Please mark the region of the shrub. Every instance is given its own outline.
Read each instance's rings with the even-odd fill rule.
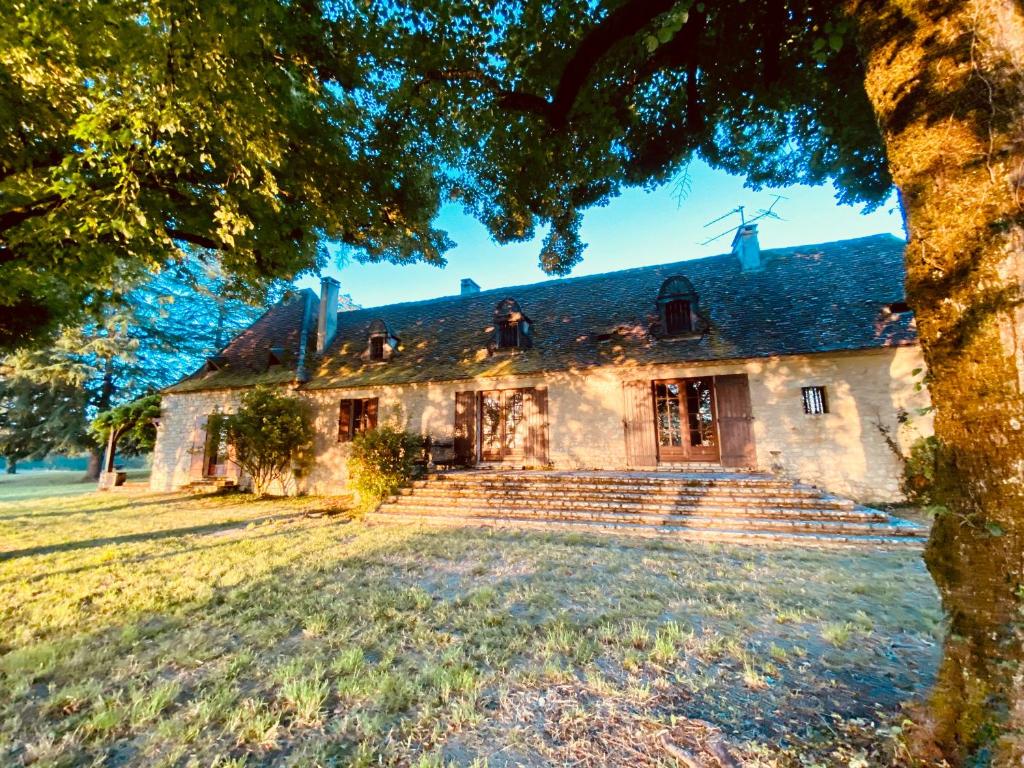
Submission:
[[[916,504],[931,505],[936,503],[936,483],[939,455],[939,441],[933,436],[915,440],[905,461],[902,483],[902,489],[908,500]]]
[[[351,487],[358,493],[360,505],[364,507],[374,506],[417,475],[417,461],[422,454],[423,442],[421,436],[386,426],[382,426],[357,435],[352,442],[352,450],[348,463]]]
[[[300,475],[311,461],[314,430],[305,404],[296,398],[286,396],[268,387],[257,387],[242,396],[240,408],[236,413],[222,417],[229,444],[234,447],[234,461],[251,477],[253,493],[257,496],[265,496],[275,480],[286,489],[289,478]]]

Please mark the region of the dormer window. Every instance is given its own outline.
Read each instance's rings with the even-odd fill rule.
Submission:
[[[693,338],[701,335],[707,327],[707,323],[698,312],[698,296],[693,286],[687,278],[679,275],[670,277],[663,282],[657,298],[659,321],[656,335],[665,338]]]
[[[395,353],[398,347],[399,341],[391,332],[383,320],[377,319],[370,324],[367,330],[367,346],[361,356],[364,360],[371,362],[383,362],[389,360]]]
[[[668,335],[673,336],[692,331],[693,327],[690,302],[682,299],[676,299],[669,302],[665,305],[665,325]]]
[[[384,344],[385,340],[383,336],[370,337],[370,361],[384,361]]]
[[[532,342],[531,336],[532,324],[514,299],[508,298],[498,304],[495,310],[494,323],[494,334],[493,349],[498,350],[514,350],[531,348]]]
[[[518,323],[515,321],[508,320],[499,322],[498,329],[498,347],[503,349],[519,347]]]

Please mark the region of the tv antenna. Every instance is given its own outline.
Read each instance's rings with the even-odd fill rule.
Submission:
[[[738,213],[740,217],[740,224],[730,228],[700,243],[701,246],[706,245],[727,235],[746,225],[764,218],[770,218],[783,221],[785,220],[773,210],[780,200],[787,200],[787,197],[780,195],[773,195],[773,200],[767,208],[760,208],[756,210],[756,215],[747,220],[745,214],[745,206],[740,205],[735,208],[705,224],[704,228],[708,227]]]

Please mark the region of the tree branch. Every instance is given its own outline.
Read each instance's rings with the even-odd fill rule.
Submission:
[[[165,232],[171,239],[189,243],[201,247],[216,250],[223,250],[224,246],[216,241],[208,237],[165,226]]]
[[[44,215],[54,209],[61,203],[62,199],[59,195],[52,194],[21,206],[15,207],[0,214],[0,233],[4,232],[17,226],[28,219]]]
[[[676,0],[631,0],[615,10],[585,36],[563,71],[551,107],[551,124],[558,129],[564,127],[577,98],[594,68],[615,44],[634,35],[658,16],[671,10]]]

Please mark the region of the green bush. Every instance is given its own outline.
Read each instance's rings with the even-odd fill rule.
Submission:
[[[228,443],[234,448],[234,461],[251,477],[253,494],[260,497],[266,495],[274,481],[278,481],[285,489],[290,478],[299,476],[311,462],[314,431],[306,404],[296,398],[283,395],[272,389],[260,386],[242,395],[240,408],[236,413],[222,417]]]
[[[360,506],[367,508],[374,506],[401,487],[411,481],[417,474],[417,460],[422,456],[423,444],[422,436],[384,426],[359,434],[352,440],[352,450],[348,463],[351,487],[358,493]]]
[[[939,442],[933,435],[915,441],[911,447],[910,453],[904,463],[902,490],[909,501],[926,506],[936,504],[936,484],[939,456]]]

